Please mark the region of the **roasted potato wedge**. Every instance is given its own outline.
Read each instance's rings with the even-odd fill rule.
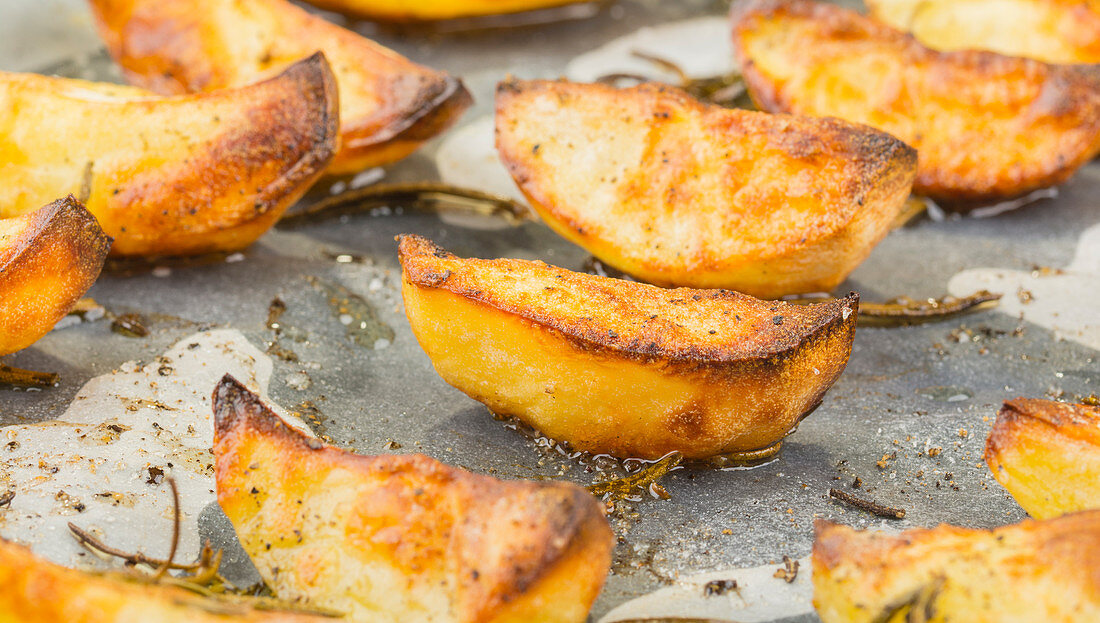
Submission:
[[[404,0],[309,0],[311,4],[331,10],[365,17],[393,21],[432,21],[459,18],[514,13],[594,1],[592,0],[419,0],[415,2]]]
[[[1100,621],[1100,512],[1086,512],[1046,521],[1027,521],[994,530],[976,530],[944,525],[931,529],[913,529],[897,534],[855,530],[820,519],[815,525],[816,536],[812,556],[813,602],[823,623],[884,623],[923,622],[934,623],[1047,622]]]
[[[113,255],[179,255],[244,248],[264,233],[321,174],[337,149],[337,119],[335,83],[324,58],[319,54],[295,64],[273,78],[244,88],[197,95],[162,98],[140,89],[28,74],[0,73],[0,189],[0,218],[24,214],[61,195],[76,194],[114,240]]]
[[[282,598],[344,612],[353,621],[495,622],[583,622],[607,575],[614,538],[598,501],[576,485],[557,482],[502,481],[448,466],[421,455],[366,457],[329,447],[289,427],[240,384],[227,375],[214,392],[216,480],[219,503],[235,527],[241,543],[270,587]]]
[[[751,96],[762,109],[818,116],[831,115],[881,128],[918,149],[919,161],[914,190],[958,210],[1014,197],[1065,181],[1100,150],[1100,67],[1054,65],[982,51],[938,52],[925,47],[908,35],[841,7],[807,0],[750,0],[735,4],[732,11],[734,49]]]
[[[93,284],[101,271],[111,243],[94,217],[70,195],[23,216],[0,220],[0,356],[24,349],[42,337],[67,314],[76,302]]]
[[[66,568],[39,558],[25,547],[0,539],[0,621],[7,623],[131,623],[141,621],[164,623],[314,623],[333,620],[325,617],[253,609],[243,601],[215,601],[184,589],[128,580],[119,575],[102,575]]]
[[[1100,63],[1100,3],[1093,1],[1071,0],[864,0],[872,17],[897,29],[910,32],[923,44],[933,49],[945,51],[972,49],[988,50],[1006,55],[1032,58],[1049,63]]]
[[[166,2],[159,0],[90,0],[100,32],[130,82],[163,94],[210,91],[246,85],[319,50],[323,52],[333,68],[339,92],[341,147],[326,171],[333,174],[350,173],[403,159],[427,140],[449,128],[473,101],[461,82],[447,74],[417,64],[353,32],[310,14],[285,0],[193,0]]]
[[[653,459],[675,450],[692,459],[765,449],[776,445],[814,408],[845,367],[850,353],[858,306],[858,295],[808,307],[761,301],[739,293],[720,290],[663,289],[639,283],[572,272],[534,261],[459,259],[419,236],[402,236],[400,244],[405,310],[414,333],[443,379],[499,414],[516,416],[550,437],[589,452]]]
[[[544,81],[510,81],[499,84],[496,102],[497,147],[501,158],[529,202],[552,229],[609,265],[656,285],[733,289],[766,299],[797,293],[832,291],[887,233],[907,198],[916,168],[916,153],[898,140],[873,129],[838,120],[781,116],[704,104],[673,87],[648,84],[621,90],[602,85]]]
[[[1005,402],[987,439],[984,458],[994,476],[1032,517],[1044,519],[1082,510],[1100,508],[1100,408],[1044,400],[1020,398]]]

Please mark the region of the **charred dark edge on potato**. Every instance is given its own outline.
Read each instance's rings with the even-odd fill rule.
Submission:
[[[103,232],[94,216],[71,194],[66,197],[56,200],[34,212],[29,226],[23,229],[17,238],[6,247],[13,250],[8,259],[0,268],[0,277],[7,278],[22,264],[22,258],[38,251],[38,242],[46,237],[55,238],[68,244],[71,248],[69,255],[77,261],[72,270],[91,275],[85,288],[90,287],[100,272],[113,239]],[[71,236],[71,231],[86,230],[87,236]]]
[[[265,187],[259,195],[256,210],[257,216],[287,203],[287,196],[309,179],[318,176],[337,153],[339,134],[339,111],[337,83],[323,52],[317,52],[312,55],[287,67],[283,72],[269,80],[269,82],[285,81],[297,86],[291,93],[301,94],[307,112],[316,114],[316,120],[312,122],[308,142],[312,146],[297,161],[293,162],[277,180]]]
[[[594,352],[613,352],[645,363],[663,361],[687,365],[694,369],[707,369],[713,367],[719,372],[727,370],[730,363],[765,366],[775,365],[796,354],[802,347],[826,338],[836,331],[847,330],[853,337],[858,311],[859,294],[852,292],[844,298],[813,306],[824,311],[816,316],[817,324],[798,336],[786,333],[769,348],[758,350],[736,359],[720,359],[698,349],[689,348],[683,353],[673,353],[657,348],[655,344],[636,341],[626,344],[615,342],[604,332],[581,334],[553,318],[526,312],[495,300],[490,293],[479,290],[471,290],[449,285],[450,271],[439,273],[409,265],[404,258],[416,255],[429,255],[449,259],[462,260],[421,236],[403,235],[398,237],[400,244],[399,254],[405,280],[418,287],[443,289],[463,298],[518,317],[560,334],[581,349]],[[712,299],[746,296],[727,290],[690,290]],[[414,243],[429,249],[424,254],[404,249]],[[600,281],[608,278],[591,275],[591,280]],[[842,316],[846,307],[850,312],[847,319]],[[553,270],[569,272],[559,267],[549,266]],[[639,283],[638,287],[656,287]]]
[[[987,438],[983,458],[995,475],[1001,457],[1018,446],[1019,436],[1018,431],[1019,427],[1032,423],[1050,428],[1053,434],[1062,436],[1075,441],[1079,440],[1072,430],[1084,427],[1094,427],[1100,423],[1100,408],[1083,405],[1020,397],[1013,400],[1005,401]]]
[[[369,129],[349,119],[343,132],[344,143],[340,150],[351,152],[353,158],[356,152],[393,142],[422,142],[435,137],[455,124],[463,112],[473,104],[473,98],[461,80],[443,72],[435,72],[434,79],[420,91],[413,106],[406,110],[413,110],[412,114],[400,118],[401,122],[387,125],[384,130],[365,134]]]
[[[780,137],[797,141],[808,138],[807,125],[830,135],[828,143],[837,145],[831,149],[834,158],[843,158],[858,165],[858,173],[852,181],[852,200],[848,206],[845,221],[831,229],[818,231],[800,245],[829,238],[854,220],[872,195],[887,196],[898,185],[910,186],[916,175],[917,151],[906,143],[879,129],[833,117],[819,118],[733,109],[701,102],[682,90],[672,86],[660,84],[644,84],[623,89],[602,85],[583,85],[588,88],[596,88],[608,91],[630,91],[652,97],[655,102],[660,98],[669,98],[676,105],[695,110],[702,116],[739,117],[772,117],[785,123],[775,123],[779,135],[772,137],[778,144]],[[502,159],[508,171],[529,201],[551,214],[569,229],[586,238],[584,228],[574,219],[548,201],[540,190],[533,187],[527,165],[522,160],[506,157],[499,144],[499,129],[498,125],[498,150],[502,151]],[[511,105],[510,98],[543,91],[556,92],[553,87],[559,81],[539,80],[519,80],[511,76],[497,84],[496,111],[498,120],[504,116],[504,110]],[[794,128],[789,125],[790,120],[798,123]]]
[[[1065,153],[1038,164],[1035,173],[1026,180],[1016,180],[1004,187],[960,188],[942,180],[942,170],[917,173],[914,191],[936,198],[944,208],[962,212],[993,203],[1017,198],[1039,189],[1064,183],[1100,150],[1100,65],[1066,65],[1050,64],[1030,58],[1008,56],[985,50],[938,51],[923,45],[912,35],[875,21],[851,10],[824,2],[791,0],[741,0],[733,2],[730,13],[734,54],[751,99],[758,108],[775,113],[789,113],[792,109],[791,103],[782,99],[778,91],[757,67],[754,60],[745,56],[742,35],[747,28],[745,21],[789,15],[816,21],[825,28],[842,32],[849,30],[848,15],[854,15],[862,27],[884,40],[895,38],[900,54],[933,63],[971,68],[977,73],[997,75],[1016,71],[1029,75],[1040,74],[1045,85],[1055,84],[1064,96],[1057,98],[1059,110],[1092,108],[1090,135],[1098,137],[1080,159],[1069,158]]]
[[[596,500],[585,489],[562,482],[540,483],[525,481],[503,481],[450,466],[423,455],[398,455],[372,456],[360,455],[327,445],[292,428],[261,401],[259,397],[227,373],[214,388],[212,399],[214,418],[214,448],[217,461],[219,446],[230,436],[251,432],[270,439],[270,443],[287,445],[290,452],[325,452],[354,467],[373,472],[397,472],[407,470],[443,472],[453,481],[467,484],[475,495],[477,490],[494,484],[514,491],[525,490],[541,494],[536,499],[545,506],[528,515],[545,519],[550,524],[539,555],[532,559],[509,565],[501,571],[505,577],[497,583],[507,589],[489,594],[489,601],[481,607],[487,611],[520,598],[571,553],[579,556],[578,545],[590,534],[594,524],[606,526],[606,521]],[[480,586],[477,577],[462,573],[456,578],[461,586]],[[470,521],[469,516],[457,518],[456,527]],[[484,501],[487,496],[471,495],[474,501]]]

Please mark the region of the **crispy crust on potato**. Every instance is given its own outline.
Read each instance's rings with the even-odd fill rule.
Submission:
[[[760,301],[733,291],[680,289],[666,290],[648,285],[572,272],[537,262],[504,259],[486,260],[456,258],[424,238],[402,235],[399,249],[406,312],[414,333],[444,379],[498,413],[516,416],[554,439],[568,442],[579,450],[655,459],[675,449],[691,459],[766,448],[778,442],[817,405],[844,368],[850,353],[858,305],[858,295],[811,307]]]
[[[916,171],[916,152],[880,131],[835,119],[814,119],[728,109],[701,103],[676,88],[650,84],[619,90],[602,85],[510,80],[498,85],[496,104],[497,147],[501,158],[525,195],[549,227],[617,269],[657,285],[733,289],[764,298],[834,289],[871,251],[900,212]]]
[[[0,221],[0,356],[23,349],[38,340],[66,315],[79,298],[91,287],[99,275],[112,241],[102,230],[94,217],[73,196],[55,201],[29,214]]]
[[[332,620],[327,618],[272,611],[255,610],[239,603],[211,602],[206,598],[180,588],[129,582],[112,576],[98,575],[63,567],[39,558],[25,547],[0,539],[0,621],[7,623],[131,623],[137,621],[155,621],[159,623],[305,623]]]
[[[415,2],[404,0],[310,0],[311,4],[334,11],[377,19],[400,22],[432,21],[459,18],[514,13],[593,1],[591,0],[419,0]]]
[[[0,172],[0,216],[19,215],[62,193],[80,193],[106,233],[114,237],[113,255],[178,255],[240,249],[255,241],[320,176],[336,150],[338,121],[335,83],[324,57],[318,54],[294,64],[273,78],[245,87],[206,94],[161,98],[139,89],[27,74],[0,74],[0,156],[9,162]]]
[[[186,2],[165,2],[158,0],[90,0],[97,24],[112,56],[121,64],[128,81],[165,95],[209,91],[246,85],[320,49],[331,63],[339,91],[341,132],[340,149],[326,171],[331,174],[350,173],[403,159],[424,142],[449,128],[473,101],[460,80],[418,64],[351,31],[313,15],[284,0],[190,0]]]
[[[1100,408],[1044,400],[1019,398],[1005,402],[987,439],[984,458],[994,476],[1029,514],[1039,520],[1082,510],[1100,508]]]
[[[1031,58],[1050,63],[1100,63],[1100,2],[1076,0],[864,0],[872,17],[897,29],[911,33],[925,46],[942,51],[973,49],[987,50],[1001,54]]]
[[[1100,621],[1100,512],[1085,512],[1045,521],[1027,521],[994,530],[974,530],[945,525],[932,529],[911,529],[896,535],[854,529],[822,520],[816,522],[812,558],[815,608],[824,623],[856,623],[916,621],[961,623],[999,621]]]
[[[233,523],[242,544],[265,579],[281,597],[341,611],[356,621],[390,621],[407,620],[471,622],[534,621],[583,621],[607,574],[613,538],[599,502],[581,488],[561,482],[502,481],[447,466],[422,455],[360,456],[323,444],[289,427],[239,383],[227,375],[214,391],[216,479],[219,503]]]
[[[746,0],[732,5],[733,45],[752,98],[764,110],[813,115],[833,115],[883,129],[918,149],[919,163],[914,189],[960,211],[981,204],[1020,196],[1037,189],[1062,183],[1100,151],[1100,67],[1064,66],[981,51],[938,52],[925,47],[911,36],[837,6],[805,0]]]

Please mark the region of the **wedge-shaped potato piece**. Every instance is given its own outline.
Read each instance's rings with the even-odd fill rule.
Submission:
[[[808,307],[761,301],[739,293],[720,290],[663,289],[648,285],[568,271],[535,261],[459,259],[419,236],[403,236],[400,244],[405,310],[413,331],[443,379],[499,414],[516,416],[555,440],[570,442],[576,449],[625,457],[656,458],[675,450],[692,459],[765,449],[777,444],[814,408],[845,367],[850,353],[858,305],[858,295]]]
[[[130,82],[161,93],[170,94],[216,90],[248,84],[320,49],[332,65],[339,91],[341,134],[340,150],[328,168],[328,173],[348,173],[402,159],[426,141],[452,125],[473,100],[460,81],[448,75],[417,64],[353,32],[310,14],[285,0],[189,0],[166,2],[159,0],[90,0],[101,34]]]
[[[23,216],[0,220],[0,356],[23,349],[39,339],[67,314],[76,302],[93,284],[101,271],[111,243],[94,218],[78,201],[70,195]]]
[[[1100,517],[1100,512],[1086,512],[1046,521],[1027,521],[994,530],[975,530],[946,525],[931,529],[913,529],[897,534],[855,530],[822,520],[815,524],[816,537],[812,554],[813,602],[823,623],[908,623],[1079,622],[1100,620]]]
[[[872,251],[900,212],[915,174],[916,154],[912,149],[882,132],[838,120],[780,116],[703,104],[671,86],[646,85],[620,90],[601,85],[540,81],[512,81],[499,84],[496,103],[497,149],[514,179],[545,222],[557,232],[621,271],[658,285],[732,289],[765,298],[832,290]]]
[[[235,527],[242,544],[268,584],[283,598],[344,612],[353,621],[495,622],[583,622],[607,575],[614,540],[600,504],[584,490],[570,483],[503,481],[453,468],[421,455],[366,457],[329,447],[287,426],[244,387],[227,375],[214,392],[216,478],[219,503]]]
[[[187,254],[243,248],[262,235],[321,174],[336,150],[337,120],[335,83],[323,57],[318,54],[294,65],[269,80],[238,89],[207,94],[162,98],[140,89],[28,74],[0,73],[0,203],[0,218],[21,215],[65,194],[77,194],[113,240],[113,255]]]
[[[164,623],[314,623],[334,620],[324,617],[253,609],[243,602],[215,601],[184,589],[129,581],[117,576],[93,574],[63,567],[39,558],[25,547],[0,539],[0,621],[7,623],[131,623],[141,621]]]
[[[881,128],[918,149],[919,163],[914,190],[956,209],[1010,198],[1065,181],[1100,150],[1100,67],[1048,65],[1038,61],[980,51],[938,52],[925,47],[908,35],[838,6],[804,0],[750,0],[734,4],[732,12],[734,49],[751,96],[762,109],[819,116],[831,115]]]
[[[1032,58],[1050,63],[1100,63],[1100,3],[1077,0],[864,0],[873,17],[897,29],[910,32],[924,45],[943,51],[974,49],[987,50],[1006,55]]]
[[[514,13],[593,1],[591,0],[420,0],[413,2],[406,0],[309,0],[311,4],[332,10],[373,18],[395,21],[429,21],[468,17]]]
[[[1100,408],[1044,400],[1019,398],[1004,403],[986,443],[985,459],[994,476],[1032,517],[1044,519],[1082,510],[1100,508]]]

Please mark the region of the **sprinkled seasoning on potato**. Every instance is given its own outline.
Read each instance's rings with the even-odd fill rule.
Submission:
[[[499,414],[516,416],[549,437],[588,452],[654,459],[676,450],[689,459],[756,451],[775,446],[814,408],[845,367],[851,348],[858,306],[858,296],[807,306],[761,301],[736,292],[720,290],[663,289],[643,284],[568,271],[535,261],[459,259],[419,236],[402,236],[400,245],[405,309],[414,333],[442,378]]]

